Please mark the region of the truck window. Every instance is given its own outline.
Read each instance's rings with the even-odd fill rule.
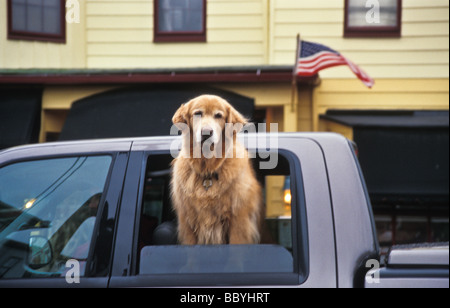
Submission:
[[[163,274],[248,273],[295,273],[295,257],[293,241],[291,182],[291,167],[287,159],[280,155],[277,168],[272,170],[259,170],[259,159],[253,159],[258,179],[263,187],[263,197],[266,215],[261,233],[261,243],[257,245],[222,245],[200,246],[182,246],[177,243],[177,222],[170,198],[171,164],[173,158],[169,155],[148,155],[147,166],[140,213],[139,232],[137,247],[137,262],[138,274],[144,275]]]
[[[67,260],[76,260],[79,264],[80,276],[84,276],[85,269],[98,210],[112,160],[111,156],[96,156],[47,159],[15,163],[0,168],[0,279],[64,277],[67,270],[66,265]]]

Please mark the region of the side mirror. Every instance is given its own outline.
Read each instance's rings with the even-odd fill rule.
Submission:
[[[39,269],[51,263],[53,256],[51,245],[47,239],[47,238],[40,236],[32,236],[29,241],[28,250],[28,266],[32,269]]]

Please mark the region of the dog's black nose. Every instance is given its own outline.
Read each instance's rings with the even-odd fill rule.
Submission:
[[[210,138],[213,134],[213,129],[209,127],[204,127],[206,128],[202,128],[202,142],[204,142]]]

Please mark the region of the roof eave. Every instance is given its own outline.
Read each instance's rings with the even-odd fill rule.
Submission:
[[[253,66],[251,67],[223,67],[201,68],[156,69],[132,69],[128,70],[116,69],[109,69],[103,70],[99,69],[55,70],[42,69],[18,70],[0,70],[0,84],[57,85],[92,84],[134,84],[157,83],[232,83],[236,82],[243,83],[250,83],[291,82],[293,79],[292,66]],[[297,77],[297,82],[301,84],[316,84],[318,76],[312,77]]]

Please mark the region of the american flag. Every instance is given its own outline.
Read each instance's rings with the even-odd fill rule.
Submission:
[[[296,75],[308,77],[316,75],[320,71],[327,68],[344,65],[347,65],[353,72],[367,87],[372,88],[375,83],[373,79],[358,66],[338,52],[326,46],[319,44],[301,40],[299,48],[298,63],[296,69]]]

